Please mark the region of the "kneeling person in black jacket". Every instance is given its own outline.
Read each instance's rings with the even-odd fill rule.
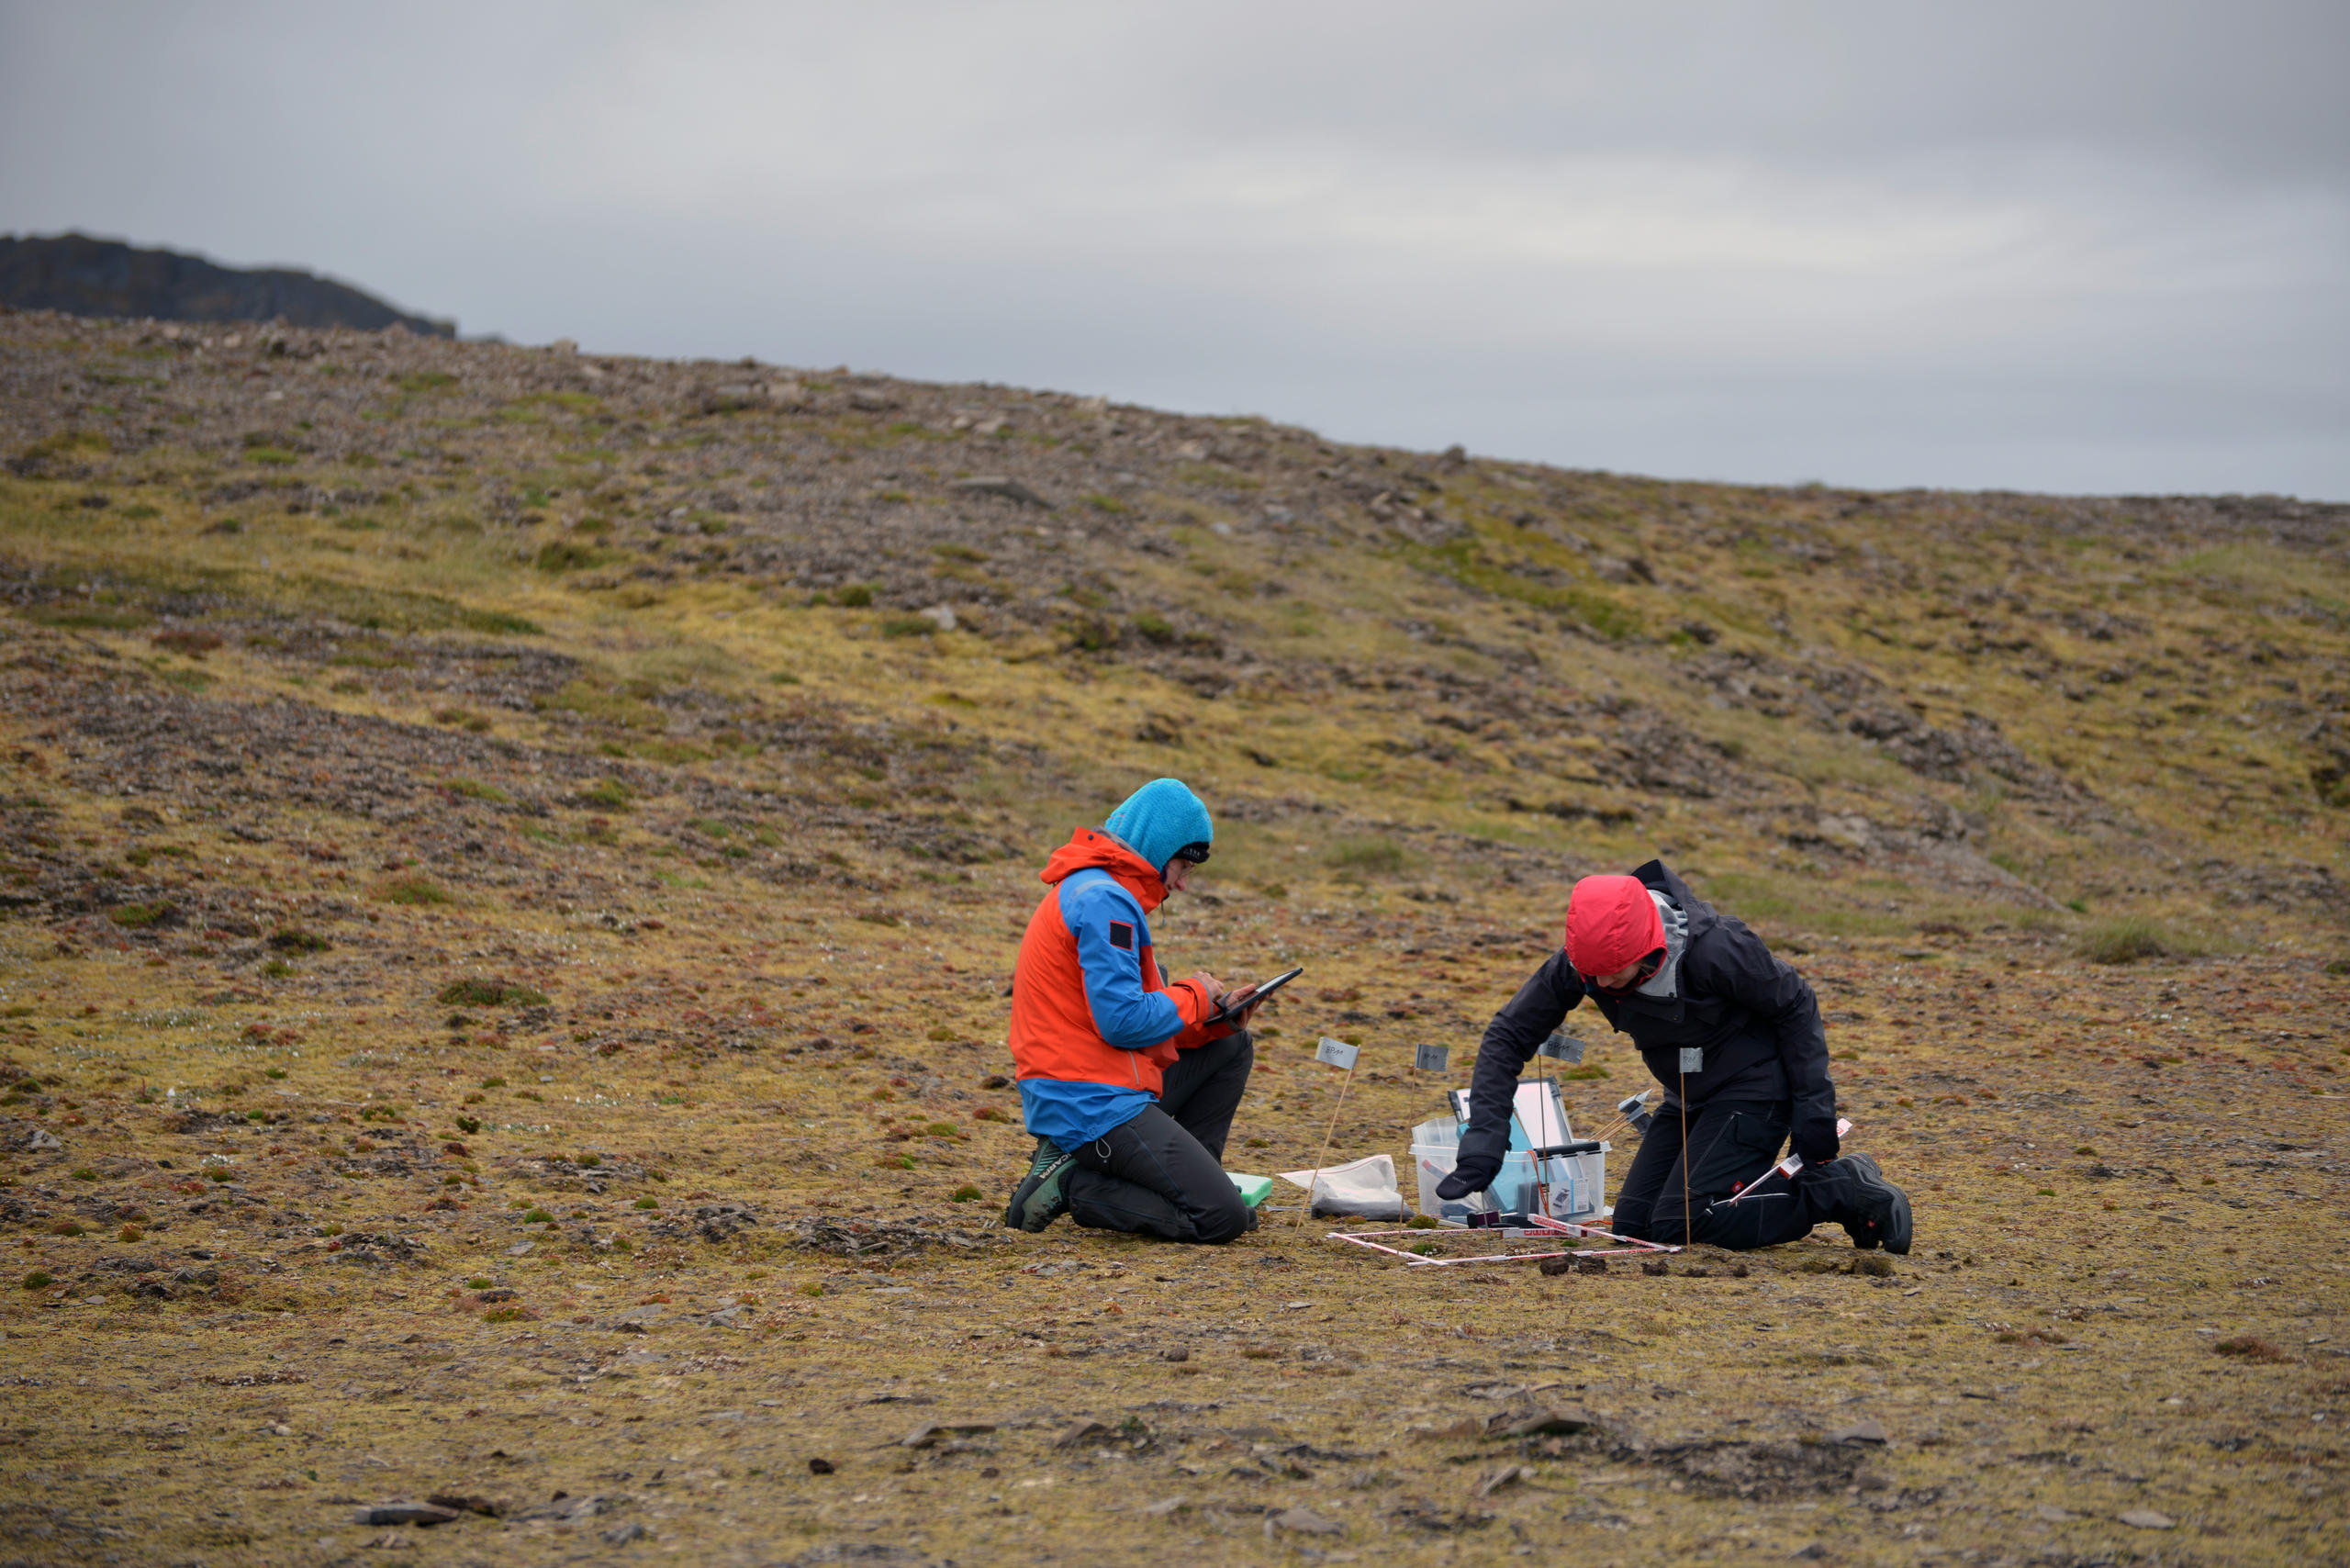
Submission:
[[[1588,996],[1618,1032],[1628,1034],[1666,1093],[1615,1201],[1614,1228],[1622,1235],[1672,1245],[1693,1241],[1742,1250],[1797,1240],[1820,1223],[1841,1223],[1859,1248],[1909,1252],[1910,1204],[1865,1153],[1841,1156],[1822,1023],[1811,988],[1741,923],[1698,900],[1659,860],[1629,875],[1581,879],[1571,892],[1563,950],[1550,958],[1493,1019],[1483,1038],[1472,1080],[1471,1125],[1439,1196],[1454,1200],[1489,1186],[1507,1152],[1513,1101],[1520,1070],[1569,1013]],[[1792,1184],[1779,1178],[1736,1202],[1730,1201],[1772,1169],[1789,1136],[1805,1163]]]

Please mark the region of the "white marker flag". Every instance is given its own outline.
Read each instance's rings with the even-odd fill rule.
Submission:
[[[1416,1046],[1415,1068],[1421,1070],[1443,1071],[1448,1069],[1449,1046],[1424,1043]]]
[[[1350,1070],[1355,1065],[1359,1053],[1357,1047],[1333,1037],[1324,1036],[1319,1040],[1315,1058],[1318,1062]]]
[[[1539,1054],[1573,1065],[1579,1065],[1583,1058],[1586,1043],[1582,1037],[1554,1031],[1543,1043],[1539,1048]]]

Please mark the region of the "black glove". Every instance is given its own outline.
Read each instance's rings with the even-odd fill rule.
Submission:
[[[1813,1118],[1796,1125],[1793,1138],[1794,1150],[1807,1166],[1824,1165],[1839,1158],[1841,1146],[1835,1120],[1831,1118]]]
[[[1443,1178],[1435,1190],[1438,1197],[1446,1201],[1456,1201],[1483,1191],[1490,1185],[1498,1170],[1483,1170],[1470,1166],[1457,1166],[1454,1170]]]

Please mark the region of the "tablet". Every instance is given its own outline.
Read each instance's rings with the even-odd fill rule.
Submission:
[[[1228,993],[1208,1022],[1214,1023],[1225,1021],[1235,1011],[1244,1011],[1270,996],[1303,974],[1303,966],[1291,969],[1269,980]],[[1236,997],[1239,1002],[1237,1008],[1233,1005]]]

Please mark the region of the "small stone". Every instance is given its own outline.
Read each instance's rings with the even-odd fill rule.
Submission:
[[[363,1542],[362,1549],[390,1550],[415,1550],[417,1543],[413,1538],[395,1531],[388,1531],[382,1535]]]
[[[833,1462],[822,1458],[810,1458],[807,1462],[808,1472],[813,1475],[826,1475],[835,1473],[837,1467]]]
[[[2139,1508],[2124,1512],[2118,1516],[2120,1522],[2136,1529],[2162,1530],[2177,1528],[2177,1519],[2154,1509]]]
[[[1051,504],[1020,480],[1002,476],[979,476],[952,482],[949,488],[966,494],[990,495],[1048,510]]]
[[[457,1510],[430,1504],[407,1501],[395,1501],[383,1504],[363,1506],[357,1510],[354,1522],[363,1526],[390,1526],[411,1525],[430,1527],[453,1521],[461,1516]]]
[[[1833,1430],[1829,1435],[1828,1439],[1830,1444],[1885,1445],[1888,1440],[1887,1434],[1880,1422],[1873,1418],[1864,1418],[1849,1426]]]
[[[1527,1467],[1512,1464],[1504,1466],[1482,1478],[1476,1488],[1477,1496],[1486,1497],[1504,1487],[1526,1479],[1528,1473]]]
[[[1818,1561],[1826,1559],[1830,1554],[1829,1551],[1823,1543],[1815,1541],[1790,1553],[1791,1559],[1800,1561]]]
[[[953,1423],[925,1422],[916,1427],[899,1441],[901,1446],[912,1449],[927,1449],[938,1443],[944,1439],[972,1436],[993,1432],[997,1429],[993,1423]]]
[[[502,1505],[486,1496],[467,1494],[441,1493],[430,1495],[427,1501],[437,1507],[493,1518],[499,1517],[503,1511]]]
[[[1179,1363],[1188,1361],[1191,1355],[1190,1349],[1183,1347],[1174,1347],[1160,1350],[1159,1357],[1164,1361]]]
[[[1065,1448],[1077,1446],[1082,1443],[1109,1436],[1111,1430],[1104,1423],[1091,1419],[1080,1419],[1065,1429],[1054,1439],[1053,1446]]]
[[[519,1258],[527,1255],[532,1250],[535,1244],[530,1241],[523,1241],[507,1249],[507,1256]]]
[[[631,1521],[601,1532],[601,1538],[608,1543],[615,1545],[625,1545],[648,1537],[651,1532],[640,1522]]]
[[[2043,1504],[2037,1506],[2035,1512],[2038,1518],[2043,1521],[2053,1523],[2061,1523],[2076,1521],[2083,1516],[2058,1506]]]
[[[950,633],[957,629],[957,620],[954,610],[948,606],[942,604],[926,608],[917,612],[920,618],[929,621],[940,633]]]
[[[1488,1419],[1486,1429],[1487,1436],[1516,1438],[1552,1433],[1572,1434],[1589,1430],[1597,1423],[1590,1413],[1577,1406],[1561,1406],[1520,1412],[1502,1412]]]
[[[1147,1517],[1164,1518],[1189,1508],[1191,1505],[1182,1497],[1168,1497],[1147,1505],[1140,1511]]]
[[[1266,1533],[1269,1538],[1282,1530],[1313,1535],[1326,1536],[1340,1534],[1344,1528],[1337,1522],[1324,1518],[1305,1507],[1298,1506],[1269,1516],[1266,1522]]]

